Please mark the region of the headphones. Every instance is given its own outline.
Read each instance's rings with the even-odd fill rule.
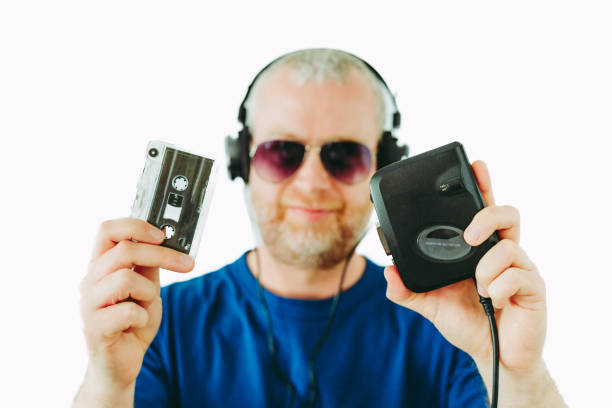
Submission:
[[[233,180],[238,177],[242,178],[246,184],[248,182],[250,167],[250,161],[249,148],[252,137],[249,129],[246,123],[247,115],[246,102],[251,93],[253,87],[259,77],[273,64],[289,55],[300,52],[305,50],[301,50],[282,55],[266,65],[264,68],[259,71],[249,86],[247,92],[240,105],[238,113],[238,120],[242,127],[236,139],[228,135],[225,140],[225,146],[228,165],[228,171],[230,179]],[[383,86],[393,105],[394,111],[392,115],[391,129],[384,130],[377,146],[377,170],[399,160],[404,156],[408,156],[409,149],[408,145],[402,145],[398,144],[398,140],[391,132],[400,127],[401,121],[401,115],[398,109],[395,98],[381,75],[366,61],[348,52],[342,51],[341,52],[353,57],[363,63],[368,69],[380,82]]]

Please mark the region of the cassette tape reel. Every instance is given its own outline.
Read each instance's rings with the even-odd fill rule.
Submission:
[[[214,160],[179,149],[171,144],[160,141],[150,141],[147,147],[145,165],[138,184],[136,197],[131,210],[131,217],[142,219],[164,231],[167,237],[162,245],[193,256],[196,255],[213,193],[216,177],[216,168]]]

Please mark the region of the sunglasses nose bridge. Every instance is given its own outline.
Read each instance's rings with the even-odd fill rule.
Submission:
[[[308,153],[310,152],[319,158],[314,160],[318,160],[318,165],[314,163],[314,167],[315,166],[320,168],[315,172],[321,172],[318,176],[325,175],[322,177],[329,177],[330,175],[325,166],[323,162],[323,158],[321,156],[321,145],[304,145],[305,150],[300,167],[298,171],[304,172],[304,167],[308,166],[312,166],[313,164],[306,164],[308,161]],[[309,172],[313,170],[311,169],[306,171]]]
[[[316,152],[320,152],[321,148],[321,146],[319,145],[314,145],[306,144],[308,145],[304,145],[305,151],[307,152],[311,150],[315,150]]]
[[[323,164],[321,154],[321,145],[311,145],[308,144],[304,145],[305,152],[304,150],[304,156],[302,159],[302,163],[303,163],[307,160],[307,156],[308,152],[312,151],[312,154],[319,156],[322,166]]]

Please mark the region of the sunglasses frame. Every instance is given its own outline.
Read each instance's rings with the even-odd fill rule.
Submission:
[[[304,147],[305,151],[301,161],[299,165],[293,173],[285,179],[278,182],[279,183],[289,178],[298,171],[304,162],[307,154],[311,149],[318,151],[319,160],[321,160],[323,166],[328,174],[333,178],[345,184],[352,184],[350,183],[345,183],[331,174],[323,162],[323,160],[320,153],[323,146],[336,143],[343,143],[348,142],[357,144],[366,148],[370,156],[370,167],[367,171],[371,170],[372,164],[373,153],[371,148],[363,143],[352,140],[342,140],[344,139],[328,141],[324,143],[318,144],[303,143],[299,141],[290,139],[272,139],[270,140],[266,140],[252,146],[249,152],[249,158],[252,164],[253,163],[253,159],[258,148],[264,143],[277,142],[289,142],[296,143]]]

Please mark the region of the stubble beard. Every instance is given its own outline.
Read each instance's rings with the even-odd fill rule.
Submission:
[[[372,208],[367,200],[355,207],[349,209],[345,206],[329,215],[325,221],[302,223],[295,224],[286,220],[286,208],[278,203],[271,205],[261,200],[251,190],[251,202],[261,238],[273,257],[281,262],[304,269],[324,269],[332,267],[343,261],[361,238],[368,223]]]

